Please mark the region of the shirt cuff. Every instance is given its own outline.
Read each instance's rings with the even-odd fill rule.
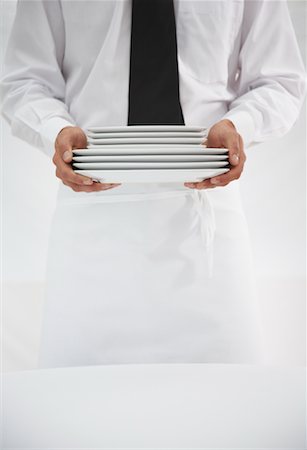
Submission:
[[[64,128],[68,126],[75,126],[77,125],[65,119],[60,117],[53,117],[47,121],[41,126],[40,133],[44,148],[44,152],[51,158],[53,157],[55,150],[55,141],[59,132]]]
[[[221,119],[227,119],[231,121],[234,125],[237,131],[241,136],[243,140],[244,147],[248,147],[254,142],[256,133],[256,127],[255,122],[252,116],[248,112],[244,111],[240,111],[230,110]]]

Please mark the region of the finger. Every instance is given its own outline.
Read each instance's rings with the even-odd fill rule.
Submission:
[[[185,182],[184,185],[185,187],[192,188],[192,189],[195,188],[196,184],[197,183],[191,182]]]
[[[68,163],[72,161],[73,155],[72,149],[73,147],[71,140],[71,136],[69,135],[66,136],[65,133],[56,143],[56,154],[60,155],[61,159]]]
[[[217,186],[215,186],[210,183],[210,180],[207,179],[200,182],[189,183],[185,183],[185,186],[192,189],[211,189]]]
[[[246,160],[246,156],[244,152],[244,148],[243,141],[240,135],[237,135],[237,145],[234,140],[229,147],[231,151],[231,154],[233,157],[238,154],[234,152],[239,152],[239,160],[235,165],[231,164],[232,168],[227,172],[225,174],[210,178],[210,184],[216,185],[223,186],[234,180],[239,178],[243,170],[243,167]]]
[[[63,181],[63,185],[64,184],[72,188],[74,191],[79,192],[95,192],[112,189],[120,185],[121,184],[115,183],[95,183],[91,186],[80,186],[79,184]]]
[[[89,192],[93,192],[98,191],[111,189],[117,187],[121,185],[120,183],[106,183],[94,182],[92,186],[82,186],[82,189],[87,188],[85,189]]]
[[[61,135],[60,139],[56,140],[56,152],[61,156],[62,160],[68,163],[72,161],[73,157],[73,149],[78,148],[84,148],[87,144],[86,137],[84,133],[81,129],[74,129],[73,131],[65,134]],[[70,128],[72,127],[67,127]]]
[[[229,163],[233,166],[237,166],[240,162],[240,156],[241,152],[239,136],[237,133],[233,133],[229,134],[226,140],[226,145],[228,149],[228,155]]]
[[[240,163],[240,164],[232,169],[230,169],[227,173],[214,177],[210,178],[210,183],[213,185],[218,186],[222,186],[234,180],[239,178],[243,170],[243,162]]]
[[[91,185],[93,184],[93,180],[89,177],[88,177],[75,173],[73,169],[72,168],[71,164],[65,163],[59,155],[54,156],[54,162],[57,168],[56,171],[56,176],[62,180],[69,181],[76,184],[83,185]]]
[[[71,162],[73,157],[73,153],[71,149],[68,149],[67,151],[66,149],[62,155],[62,159],[67,163],[70,163]]]
[[[53,161],[57,168],[56,175],[58,177],[62,180],[68,181],[76,184],[83,185],[93,185],[93,180],[89,177],[75,173],[71,163],[73,159],[73,148],[78,148],[84,146],[86,143],[86,136],[82,130],[74,127],[67,127],[71,129],[67,133],[65,132],[66,128],[63,129],[58,135],[55,145],[55,153],[53,157]]]
[[[102,188],[103,189],[107,189],[115,187],[121,186],[122,183],[106,183],[98,182],[94,182],[94,185],[98,185],[98,190],[101,186]]]
[[[232,166],[235,166],[239,164],[240,158],[238,154],[236,153],[234,153],[229,155],[229,161]]]

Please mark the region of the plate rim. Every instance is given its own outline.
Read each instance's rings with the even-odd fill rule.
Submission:
[[[147,169],[146,165],[149,165],[148,169],[152,168],[154,170],[164,169],[161,166],[168,164],[169,165],[174,165],[174,167],[165,167],[165,169],[181,169],[181,167],[175,167],[179,165],[186,166],[188,163],[192,166],[204,165],[198,169],[209,167],[207,168],[221,168],[225,167],[230,163],[227,161],[221,161],[220,163],[212,162],[179,162],[175,163],[171,162],[170,163],[162,162],[157,162],[155,167],[150,167],[156,163],[152,162],[147,163],[143,162],[138,163],[134,162],[120,162],[116,163],[108,162],[95,163],[87,162],[72,162],[73,167],[80,169],[103,170],[111,170],[110,167],[113,167],[113,170],[116,170],[116,166],[119,166],[119,169],[122,168],[122,170],[134,170]],[[138,167],[132,168],[137,164],[140,166],[146,166],[144,167]],[[183,167],[182,168],[188,169],[191,167]],[[192,167],[196,169],[198,167]],[[94,166],[96,167],[89,167]],[[102,167],[107,166],[108,167]]]
[[[118,130],[118,132],[123,132],[121,131],[127,130],[128,132],[132,131],[141,130],[165,130],[172,131],[172,130],[180,132],[183,131],[207,131],[208,127],[199,126],[195,125],[116,125],[112,126],[108,125],[109,126],[87,126],[85,129],[86,132],[98,133],[111,132],[108,130]],[[94,131],[96,130],[103,130],[101,131]]]

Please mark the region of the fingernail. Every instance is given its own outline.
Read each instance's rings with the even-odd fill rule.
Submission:
[[[210,182],[213,184],[219,184],[220,180],[218,179],[212,178],[214,179],[210,179]]]
[[[92,185],[93,184],[93,180],[89,179],[85,180],[83,182],[84,185]]]
[[[239,156],[236,154],[233,155],[233,160],[237,162],[239,161]]]
[[[64,152],[63,154],[63,158],[66,162],[67,161],[71,159],[72,152],[68,150]]]

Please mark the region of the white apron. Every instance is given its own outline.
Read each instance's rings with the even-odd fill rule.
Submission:
[[[96,193],[77,193],[61,183],[58,191],[57,204],[53,219],[49,245],[46,288],[39,359],[39,368],[101,364],[138,363],[262,363],[264,355],[263,335],[257,299],[248,229],[240,198],[239,179],[226,186],[202,191],[186,188],[182,183],[136,184],[124,184],[113,189]]]

